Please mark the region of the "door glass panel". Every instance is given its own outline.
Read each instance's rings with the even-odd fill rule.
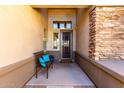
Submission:
[[[62,32],[62,58],[70,58],[71,56],[70,43],[70,32]]]

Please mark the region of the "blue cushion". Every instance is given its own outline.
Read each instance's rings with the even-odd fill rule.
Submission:
[[[44,63],[40,63],[43,68],[47,67],[46,66],[46,64]]]
[[[49,62],[50,60],[49,55],[47,54],[42,56],[45,62]]]
[[[40,64],[41,63],[45,63],[45,61],[41,56],[39,59]]]
[[[41,57],[39,59],[40,66],[41,65],[44,69],[46,66],[44,59]]]
[[[54,62],[55,59],[53,55],[49,55],[50,61],[53,62]]]

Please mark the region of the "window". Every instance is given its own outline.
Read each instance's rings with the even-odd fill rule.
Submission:
[[[58,23],[53,23],[53,28],[56,29],[58,28]]]
[[[54,21],[53,24],[53,28],[56,29],[72,29],[72,22],[70,21]]]
[[[59,23],[59,27],[60,29],[64,29],[65,27],[65,23]]]
[[[66,28],[68,29],[72,29],[72,23],[66,23]]]
[[[59,35],[56,31],[56,34],[54,31],[53,36],[53,49],[58,49],[59,47],[59,39],[58,35]]]

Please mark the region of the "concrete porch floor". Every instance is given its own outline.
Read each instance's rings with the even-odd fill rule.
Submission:
[[[80,68],[76,63],[56,63],[58,62],[54,63],[54,68],[49,70],[49,77],[50,78],[46,79],[46,73],[43,73],[42,69],[40,72],[39,70],[38,78],[36,79],[34,75],[30,81],[29,79],[29,82],[24,86],[27,88],[88,88],[95,87],[95,86],[88,77]]]

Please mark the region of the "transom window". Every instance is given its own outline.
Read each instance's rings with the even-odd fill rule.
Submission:
[[[54,23],[53,26],[54,29],[57,29],[58,28],[58,24],[56,23]]]
[[[53,28],[56,29],[72,29],[72,22],[70,21],[53,21]]]

